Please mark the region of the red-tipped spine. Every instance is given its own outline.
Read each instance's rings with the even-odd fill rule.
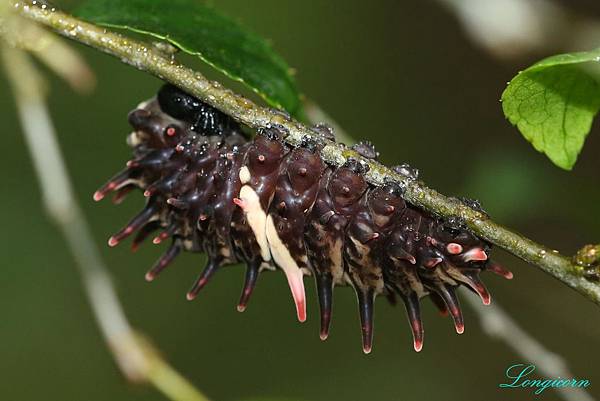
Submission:
[[[357,289],[357,294],[361,326],[362,340],[362,346],[364,354],[368,354],[372,351],[373,337],[373,321],[374,295],[371,290],[363,291]]]
[[[204,287],[208,283],[212,276],[220,266],[220,261],[215,258],[210,258],[210,256],[205,268],[186,295],[187,300],[191,301],[196,298],[198,294]]]
[[[237,308],[238,312],[244,312],[246,308],[251,295],[255,287],[257,279],[259,275],[261,260],[255,260],[257,261],[249,262],[247,265],[244,284]]]
[[[160,258],[150,270],[146,273],[145,277],[146,281],[150,282],[154,280],[164,269],[168,267],[173,260],[177,257],[181,250],[181,246],[178,241],[174,241],[168,249]]]
[[[333,282],[331,274],[327,271],[322,273],[315,273],[316,284],[320,310],[320,339],[323,341],[327,339],[329,335],[332,314],[333,292]]]

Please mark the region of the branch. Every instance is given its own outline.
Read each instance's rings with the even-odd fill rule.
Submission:
[[[484,213],[469,207],[457,199],[444,196],[420,182],[395,172],[375,161],[365,159],[343,145],[323,139],[310,128],[294,120],[288,118],[279,111],[259,106],[215,82],[210,81],[201,74],[176,62],[169,56],[147,44],[80,20],[72,16],[42,4],[38,1],[12,1],[15,8],[25,17],[47,27],[68,38],[82,43],[113,56],[138,69],[152,74],[181,88],[251,128],[279,127],[288,133],[284,140],[290,145],[297,146],[306,138],[322,145],[321,157],[330,165],[341,166],[349,157],[361,160],[371,168],[365,177],[372,185],[381,185],[385,182],[395,182],[405,188],[405,199],[412,204],[442,217],[457,217],[463,220],[473,233],[541,269],[580,293],[600,307],[600,286],[584,277],[584,269],[556,251],[535,242],[494,222]]]

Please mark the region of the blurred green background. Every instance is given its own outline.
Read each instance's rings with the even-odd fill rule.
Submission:
[[[156,344],[169,361],[214,400],[272,399],[285,400],[524,400],[536,397],[526,390],[499,391],[506,367],[521,360],[506,345],[485,335],[472,311],[465,306],[466,333],[457,337],[450,320],[439,316],[430,302],[424,302],[425,346],[420,354],[414,352],[404,310],[378,300],[374,353],[365,357],[361,350],[359,325],[353,292],[346,288],[337,289],[332,334],[326,343],[319,341],[316,297],[309,296],[309,321],[297,324],[286,282],[282,274],[263,274],[247,312],[241,314],[234,311],[244,275],[240,266],[222,270],[194,303],[183,297],[205,260],[199,255],[184,255],[152,285],[145,282],[142,276],[161,252],[160,247],[146,246],[133,256],[126,245],[109,250],[105,240],[142,206],[142,195],[134,194],[121,206],[92,202],[92,193],[130,157],[124,138],[129,131],[126,113],[158,89],[160,82],[111,58],[77,45],[97,74],[99,85],[91,96],[78,96],[57,79],[52,79],[50,104],[62,147],[79,198],[132,323]],[[498,100],[506,83],[516,72],[544,55],[533,52],[500,61],[469,40],[452,12],[435,2],[334,0],[329,1],[219,0],[214,6],[268,38],[296,70],[300,88],[355,137],[373,140],[386,164],[407,162],[420,168],[423,180],[445,194],[478,198],[494,219],[569,255],[583,244],[600,240],[600,160],[600,132],[596,123],[573,172],[561,171],[533,149],[504,118]],[[77,270],[61,236],[46,218],[7,82],[0,75],[0,98],[3,139],[0,169],[3,183],[0,210],[3,278],[0,282],[0,400],[164,400],[162,395],[150,388],[130,385],[119,374],[99,334],[82,289]],[[512,283],[488,274],[484,278],[496,301],[543,344],[566,358],[576,377],[591,379],[590,393],[600,395],[600,370],[596,361],[600,347],[600,309],[554,279],[498,249],[494,256],[516,274]],[[575,11],[591,18],[600,17],[600,5],[577,1]],[[558,400],[557,394],[547,389],[544,400]],[[55,2],[69,10],[76,1]],[[312,280],[306,280],[309,294],[315,294]]]

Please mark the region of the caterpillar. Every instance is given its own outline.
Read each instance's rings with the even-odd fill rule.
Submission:
[[[246,263],[244,283],[237,309],[245,310],[260,273],[265,270],[281,270],[287,279],[299,322],[307,320],[303,276],[314,276],[320,311],[320,339],[325,340],[330,333],[334,286],[349,285],[354,289],[358,302],[363,351],[368,354],[372,350],[374,299],[382,294],[394,303],[400,297],[406,309],[415,351],[422,350],[424,334],[420,311],[420,298],[429,297],[442,313],[451,315],[457,334],[464,332],[464,323],[455,288],[462,285],[478,294],[484,304],[490,304],[490,295],[478,275],[486,269],[510,280],[512,273],[489,259],[491,244],[475,236],[457,219],[441,219],[406,202],[401,187],[391,182],[376,188],[365,181],[366,164],[350,158],[341,168],[328,165],[319,157],[319,145],[307,140],[293,148],[284,143],[285,131],[276,127],[259,129],[253,138],[233,119],[174,86],[166,83],[155,97],[139,105],[127,118],[134,130],[126,139],[134,154],[124,168],[94,193],[97,202],[113,191],[115,203],[120,203],[131,190],[140,189],[146,199],[146,207],[108,240],[109,246],[114,246],[135,233],[132,244],[134,250],[152,234],[155,245],[170,240],[170,246],[146,274],[145,279],[152,282],[183,251],[207,253],[207,264],[186,295],[188,300],[194,299],[218,270],[227,265]],[[362,157],[376,159],[379,155],[368,141],[353,147]],[[324,125],[314,127],[316,134],[334,140],[333,132]],[[407,164],[394,167],[399,173],[417,175]],[[478,202],[463,200],[478,208]]]

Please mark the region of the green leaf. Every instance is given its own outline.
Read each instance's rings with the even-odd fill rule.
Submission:
[[[594,118],[600,108],[600,86],[598,79],[600,56],[600,49],[592,51],[559,55],[544,59],[518,74],[509,84],[502,96],[503,108],[504,113],[511,123],[517,126],[524,137],[539,151],[544,153],[558,166],[567,170],[572,169],[583,146],[585,139],[589,132]]]
[[[273,107],[281,108],[296,116],[302,116],[300,97],[290,69],[283,59],[277,55],[265,40],[243,28],[237,23],[196,0],[88,0],[76,11],[75,15],[90,22],[107,27],[124,29],[144,34],[167,41],[183,51],[196,56],[234,80],[242,82],[261,96]]]

